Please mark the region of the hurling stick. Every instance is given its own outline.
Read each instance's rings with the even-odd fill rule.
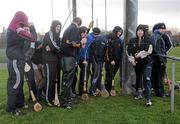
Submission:
[[[101,96],[105,98],[109,97],[109,94],[105,87],[104,78],[103,68],[102,70],[101,83]]]
[[[54,105],[59,107],[60,106],[60,102],[58,97],[57,84],[56,82],[55,85],[55,94]]]
[[[32,90],[30,90],[30,95],[31,93],[32,100],[35,104],[34,103],[34,109],[36,112],[40,112],[42,109],[42,105],[39,103],[37,101]],[[36,102],[37,103],[35,103],[35,102]]]
[[[84,64],[84,80],[83,89],[83,93],[81,98],[83,99],[81,100],[87,101],[89,98],[87,92],[87,64]]]

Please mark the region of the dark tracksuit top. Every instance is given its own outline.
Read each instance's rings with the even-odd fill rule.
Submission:
[[[61,48],[57,45],[60,43],[60,38],[56,38],[56,40],[53,36],[53,32],[51,31],[50,31],[46,33],[43,40],[43,44],[42,55],[43,63],[45,74],[45,78],[44,82],[46,91],[46,102],[52,102],[54,100],[55,94],[55,85],[57,72],[58,62],[58,53],[60,49]],[[49,47],[50,49],[47,48]]]
[[[79,33],[79,29],[77,28],[75,24],[72,23],[65,31],[62,38],[62,50],[63,56],[68,56],[66,57],[70,56],[68,57],[73,57],[77,58],[79,54],[79,48],[73,47],[72,44],[73,42],[78,43],[80,43],[81,37]]]
[[[8,68],[9,76],[7,83],[8,82],[7,90],[8,94],[7,110],[8,112],[15,111],[18,107],[22,107],[24,104],[23,84],[24,80],[24,62],[25,64],[24,55],[24,41],[35,41],[36,39],[33,35],[33,34],[27,31],[20,27],[16,27],[18,28],[12,30],[11,28],[8,28],[7,33],[7,44],[6,53],[8,60],[7,64]]]
[[[155,92],[156,95],[162,97],[164,94],[164,86],[163,81],[165,73],[166,63],[166,58],[158,56],[153,56],[153,68],[152,73],[153,71],[152,76],[152,82]],[[153,36],[152,34],[151,41],[152,43],[154,48],[153,50],[153,54],[167,55],[166,54],[166,48],[165,43],[162,37],[162,34],[157,30],[155,30]]]
[[[119,68],[120,67],[122,54],[123,48],[123,43],[122,45],[123,41],[118,37],[114,37],[114,39],[109,40],[108,44],[105,63],[106,75],[106,80],[107,84],[106,85],[106,89],[110,92],[112,84],[112,80]],[[115,65],[113,66],[111,63],[111,61],[115,60],[113,61],[115,61]]]
[[[80,43],[81,37],[79,31],[79,30],[75,24],[73,22],[65,31],[62,38],[62,42],[61,43],[62,47],[61,52],[62,50],[62,56],[61,65],[63,72],[63,76],[62,78],[64,86],[63,85],[64,90],[63,97],[65,103],[70,100],[72,89],[75,90],[74,88],[76,83],[75,84],[76,74],[76,67],[77,61],[79,54],[80,46],[79,47],[75,47],[71,44],[75,43],[79,45],[80,45]]]
[[[107,41],[105,37],[106,36],[100,35],[96,36],[95,36],[94,40],[91,44],[90,49],[90,58],[92,62],[92,71],[93,75],[91,76],[93,76],[92,81],[91,80],[92,85],[90,89],[90,92],[93,93],[96,91],[96,88],[101,89],[101,80],[102,74],[101,74],[103,67],[104,59],[107,46]]]

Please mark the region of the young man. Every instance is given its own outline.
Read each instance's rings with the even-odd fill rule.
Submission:
[[[61,29],[61,23],[57,20],[53,20],[50,29],[50,31],[45,34],[43,41],[43,46],[42,53],[43,63],[45,74],[45,83],[46,95],[46,99],[47,105],[51,106],[54,105],[53,100],[54,102],[55,94],[55,87],[57,72],[57,68],[59,63],[57,62],[59,61],[58,54],[60,52],[60,48],[59,43],[60,45],[60,39],[59,37]]]
[[[166,55],[166,48],[164,40],[162,36],[165,32],[166,31],[166,27],[164,23],[157,23],[159,24],[155,24],[155,26],[153,28],[153,33],[151,37],[151,41],[153,45],[154,51],[153,49],[153,54],[157,55],[156,56],[153,56],[153,67],[152,80],[154,87],[154,89],[156,96],[161,97],[165,96],[164,95],[164,82],[163,84],[164,79],[166,64],[166,58],[159,56],[158,55]]]
[[[75,98],[72,98],[72,85],[76,72],[76,70],[77,64],[76,64],[79,53],[79,48],[80,50],[81,45],[84,41],[84,39],[81,39],[81,37],[79,31],[79,27],[81,26],[82,22],[81,18],[77,17],[75,18],[74,18],[72,23],[65,31],[63,35],[62,42],[62,56],[61,65],[63,73],[62,79],[63,85],[62,103],[62,107],[66,108],[71,109],[71,108],[74,103]]]
[[[7,87],[8,98],[7,103],[7,109],[6,107],[7,112],[11,112],[14,115],[20,115],[20,110],[19,112],[18,108],[22,108],[24,105],[24,96],[23,92],[24,74],[25,59],[24,50],[24,41],[33,42],[37,39],[33,36],[33,33],[31,33],[24,28],[24,27],[28,27],[28,19],[27,15],[23,12],[22,11],[18,11],[14,16],[8,28],[7,33],[7,46],[6,53],[8,60],[7,64],[9,77],[8,76]],[[32,28],[34,27],[31,25],[29,25],[30,30]],[[32,45],[32,48],[36,47]]]
[[[104,35],[100,35],[100,30],[99,28],[95,28],[92,30],[98,30],[95,32],[98,32],[94,37],[93,41],[90,46],[90,58],[92,65],[92,77],[90,91],[89,89],[90,95],[92,95],[96,96],[100,95],[101,86],[101,82],[102,72],[101,74],[103,67],[105,54],[107,46],[107,41]]]

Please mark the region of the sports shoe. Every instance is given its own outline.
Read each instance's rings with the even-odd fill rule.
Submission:
[[[24,113],[23,113],[19,110],[17,109],[11,112],[10,113],[14,116],[21,116],[26,114]]]
[[[47,106],[52,107],[53,105],[53,103],[47,102]]]
[[[136,96],[134,98],[135,100],[142,99],[144,97],[141,95]]]
[[[29,107],[27,104],[24,104],[23,108],[26,109],[30,108]]]
[[[147,100],[146,105],[147,106],[151,106],[152,104],[151,100]]]

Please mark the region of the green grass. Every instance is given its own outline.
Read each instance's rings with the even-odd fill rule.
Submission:
[[[5,63],[7,59],[6,54],[6,50],[4,49],[0,49],[0,63]]]
[[[28,97],[27,85],[25,82],[25,88],[26,100],[31,107],[27,110],[22,110],[28,114],[20,117],[14,117],[5,112],[6,102],[6,88],[7,74],[7,70],[1,69],[0,72],[0,124],[20,124],[18,123],[27,124],[84,124],[96,124],[94,123],[101,124],[140,124],[180,124],[180,91],[176,91],[175,96],[175,112],[170,114],[170,102],[169,98],[161,98],[153,97],[153,107],[145,107],[145,99],[139,100],[134,100],[132,96],[124,95],[119,95],[115,97],[104,98],[92,97],[90,99],[87,103],[80,100],[80,103],[74,106],[73,110],[68,110],[60,108],[53,108],[47,107],[43,102],[43,110],[39,113],[34,112],[32,108],[33,104],[27,101]],[[176,62],[176,80],[180,80],[180,62]],[[174,55],[175,56],[180,57],[180,46],[179,48],[175,48],[171,51],[170,55]],[[167,71],[168,69],[168,76],[171,72],[171,62],[168,62]],[[120,79],[116,76],[116,82]],[[116,89],[119,89],[117,84]]]

